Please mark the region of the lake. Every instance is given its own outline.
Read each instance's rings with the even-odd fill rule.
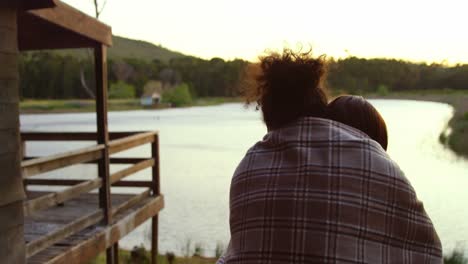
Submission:
[[[141,111],[109,112],[109,131],[122,131],[160,130],[161,154],[161,191],[165,196],[166,206],[160,215],[159,244],[161,252],[171,251],[181,255],[193,251],[195,246],[201,247],[207,256],[213,255],[217,244],[226,246],[229,238],[228,211],[228,196],[231,177],[238,163],[250,147],[264,136],[266,129],[261,120],[260,112],[245,108],[242,104],[226,104],[218,106]],[[467,249],[468,231],[468,211],[466,207],[468,200],[468,161],[458,157],[439,143],[438,137],[453,114],[453,109],[448,105],[439,103],[399,100],[371,100],[372,104],[379,110],[387,123],[389,135],[388,153],[400,166],[411,182],[434,223],[447,254],[459,242]],[[47,114],[21,115],[21,130],[28,131],[95,131],[95,113],[74,113],[70,114]],[[33,156],[57,153],[85,146],[84,142],[56,143],[34,142],[27,145],[28,155]],[[69,178],[87,178],[96,177],[97,171],[95,165],[79,165],[55,171],[43,177],[63,178],[65,174]],[[126,248],[149,243],[149,225],[142,225],[118,244]],[[149,147],[142,147],[126,153],[136,156],[150,156]],[[150,170],[145,170],[127,179],[150,179]],[[111,192],[135,192],[133,188],[113,188]],[[120,169],[122,165],[112,165],[111,172]]]

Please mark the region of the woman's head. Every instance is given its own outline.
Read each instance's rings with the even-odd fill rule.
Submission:
[[[326,72],[325,63],[322,57],[314,58],[311,56],[311,52],[301,53],[295,53],[289,49],[285,49],[282,54],[276,53],[271,53],[268,55],[260,58],[260,63],[250,68],[250,74],[253,74],[253,82],[247,86],[244,92],[246,97],[247,103],[256,102],[262,111],[264,120],[269,130],[276,129],[300,117],[306,116],[325,117],[327,102],[327,96],[323,89],[322,84]]]
[[[360,130],[365,133],[371,138],[376,141],[386,150],[388,143],[387,128],[384,120],[379,113],[370,103],[360,96],[340,96],[329,103],[327,113],[328,117],[333,120],[346,124]]]

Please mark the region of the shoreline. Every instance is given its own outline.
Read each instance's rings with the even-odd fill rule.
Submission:
[[[460,157],[468,159],[468,92],[446,91],[432,91],[391,92],[387,95],[371,94],[364,94],[363,96],[368,99],[391,99],[425,101],[429,101],[450,104],[454,109],[454,115],[448,123],[447,127],[451,132],[447,135],[445,130],[440,132],[439,141]],[[69,113],[76,113],[95,112],[94,100],[25,100],[20,103],[20,114],[46,114]],[[121,99],[117,100],[109,100],[108,106],[109,112],[118,111],[145,110],[172,109],[167,105],[161,105],[157,107],[149,108],[142,107],[139,103],[139,99]],[[191,104],[177,108],[195,107],[200,106],[213,106],[228,103],[242,102],[242,99],[238,97],[207,97],[195,99]]]
[[[363,96],[367,99],[392,99],[403,100],[428,101],[432,102],[445,103],[453,107],[454,111],[454,114],[447,124],[447,129],[451,132],[447,134],[445,130],[440,132],[439,138],[439,142],[454,152],[459,157],[468,159],[468,93],[464,92],[435,93],[431,92],[427,93],[422,91],[421,92],[401,93],[391,93],[387,95],[368,94]]]
[[[45,114],[68,113],[86,113],[95,112],[95,101],[90,99],[59,99],[55,100],[51,99],[26,99],[20,102],[20,114]],[[108,112],[119,111],[144,110],[152,110],[190,107],[205,106],[212,106],[225,103],[242,102],[241,98],[235,97],[203,97],[194,99],[192,103],[178,107],[172,107],[166,103],[162,103],[153,107],[144,107],[140,105],[140,99],[108,99]]]

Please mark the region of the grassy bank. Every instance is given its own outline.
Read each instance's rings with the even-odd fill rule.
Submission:
[[[170,257],[167,255],[158,255],[157,262],[159,264],[215,264],[217,259],[215,258],[209,258],[197,256],[187,257],[177,257],[173,256],[172,262],[169,262]],[[150,264],[150,252],[139,248],[136,255],[134,255],[132,259],[131,252],[127,250],[121,249],[119,251],[119,263],[126,264]],[[105,253],[101,253],[101,254],[88,264],[105,264],[106,262]]]
[[[21,113],[57,113],[80,112],[95,112],[95,104],[94,100],[43,100],[27,99],[20,102],[20,109]],[[111,111],[136,110],[148,109],[141,106],[139,99],[112,99],[108,101],[108,110]],[[190,104],[184,106],[184,107],[199,106],[205,106],[218,105],[223,103],[238,102],[242,101],[238,98],[224,97],[206,97],[204,98],[197,98]],[[161,104],[156,107],[156,109],[170,108],[169,104]]]
[[[370,94],[366,95],[366,98],[373,99],[371,98],[380,99],[403,99],[438,102],[450,104],[455,110],[454,115],[448,125],[452,132],[447,136],[443,133],[441,134],[440,139],[441,143],[447,146],[459,155],[468,158],[468,91],[438,90],[430,90],[428,91],[422,91],[400,92],[402,93],[393,92],[386,95]]]
[[[157,260],[159,264],[215,264],[217,259],[218,258],[206,258],[197,256],[189,257],[175,257],[170,263],[168,260],[168,256],[159,255]],[[137,252],[140,254],[132,259],[130,251],[119,249],[119,263],[126,264],[150,264],[150,253],[141,249]],[[468,259],[460,248],[458,248],[448,254],[445,254],[444,259],[443,257],[444,264],[468,264]],[[99,256],[88,264],[106,264],[105,254],[101,253]]]

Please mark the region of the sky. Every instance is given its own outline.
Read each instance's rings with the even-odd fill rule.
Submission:
[[[353,56],[368,58],[392,58],[408,60],[416,62],[433,62],[450,64],[468,63],[468,0],[446,0],[442,1],[424,0],[325,0],[321,1],[309,0],[290,0],[286,1],[268,0],[108,0],[99,20],[111,26],[115,35],[147,41],[186,54],[208,59],[214,57],[229,59],[239,58],[253,61],[267,50],[279,51],[284,47],[296,48],[312,46],[314,54],[338,58]],[[88,14],[94,16],[93,0],[61,0]]]

